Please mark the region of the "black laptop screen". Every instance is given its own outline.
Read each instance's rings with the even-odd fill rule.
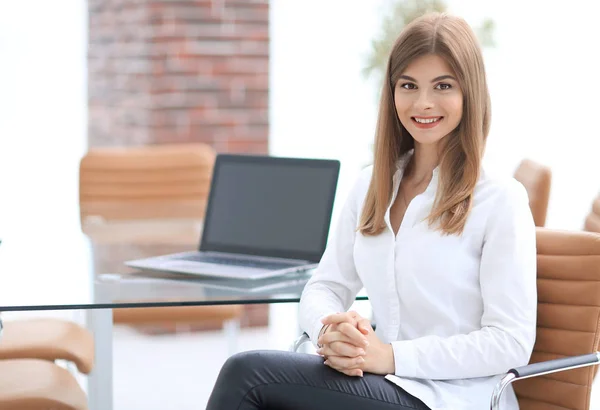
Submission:
[[[232,155],[219,155],[215,165],[200,251],[216,251],[319,261],[325,248],[339,171],[339,162],[332,160],[299,159]]]

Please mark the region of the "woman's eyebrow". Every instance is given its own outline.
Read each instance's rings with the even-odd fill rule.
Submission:
[[[432,83],[440,81],[446,79],[451,79],[455,81],[457,81],[455,77],[451,75],[447,74],[444,75],[440,76],[439,76],[435,78],[431,81]]]
[[[456,78],[451,75],[447,74],[443,75],[442,75],[435,78],[431,81],[432,83],[446,79],[451,79],[455,81],[456,81]],[[412,77],[405,75],[400,75],[399,79],[402,79],[414,82],[417,82],[417,80]]]

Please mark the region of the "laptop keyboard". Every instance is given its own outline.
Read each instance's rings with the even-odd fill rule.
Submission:
[[[294,267],[300,265],[299,263],[289,262],[265,261],[236,258],[230,258],[222,256],[214,256],[198,254],[193,254],[180,257],[180,260],[209,263],[213,263],[234,266],[258,268],[275,270],[276,269],[284,269]]]

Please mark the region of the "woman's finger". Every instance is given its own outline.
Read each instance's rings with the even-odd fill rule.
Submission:
[[[352,343],[358,346],[362,346],[364,347],[368,346],[368,342],[364,334],[359,331],[356,326],[349,323],[342,323],[337,326],[337,330],[352,340]]]
[[[352,358],[340,356],[334,356],[328,356],[326,362],[332,367],[338,370],[347,370],[345,371],[360,369],[360,367],[364,362],[364,358],[360,357]]]
[[[341,369],[335,368],[332,364],[325,360],[324,364],[339,372],[347,375],[353,377],[363,377],[363,371],[360,369]]]
[[[356,327],[362,334],[367,335],[371,332],[373,331],[370,320],[369,320],[365,318],[361,318],[358,322]]]
[[[360,369],[353,369],[355,370],[341,371],[345,374],[349,376],[358,377],[363,377],[363,371]]]
[[[350,357],[364,356],[366,354],[365,350],[352,344],[340,341],[336,341],[329,344],[324,344],[323,347],[317,350],[317,353],[323,356],[328,356],[332,355]]]
[[[337,330],[328,332],[327,332],[320,337],[317,342],[319,345],[323,345],[332,343],[336,341],[346,342],[352,344],[353,340],[343,333]]]
[[[363,377],[363,373],[362,369],[357,368],[351,369],[347,369],[339,367],[325,359],[324,364],[333,369],[339,372],[347,375],[353,377]]]
[[[355,357],[367,354],[364,350],[353,345],[342,342],[332,342],[334,343],[324,345],[319,349],[317,351],[318,354],[325,357],[335,355],[333,356],[338,356]]]
[[[332,367],[335,370],[348,376],[353,377],[363,377],[363,371],[359,369],[346,370],[342,369],[336,369]]]
[[[352,323],[354,326],[362,317],[357,313],[353,311],[349,311],[351,312],[346,312],[333,314],[325,317],[321,320],[324,325],[329,324],[338,324],[346,322]]]

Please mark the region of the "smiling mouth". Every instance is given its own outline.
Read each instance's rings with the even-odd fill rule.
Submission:
[[[440,121],[443,117],[439,116],[441,117],[431,117],[427,118],[417,117],[411,117],[412,120],[418,124],[427,125],[436,123]]]

